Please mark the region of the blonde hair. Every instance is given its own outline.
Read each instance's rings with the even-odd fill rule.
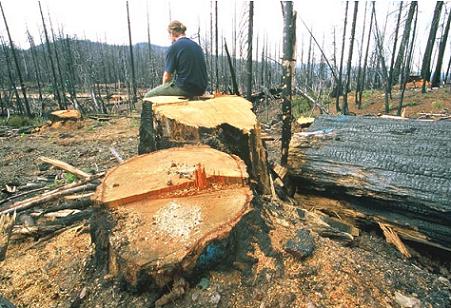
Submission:
[[[185,34],[186,29],[187,29],[185,25],[184,25],[179,21],[175,20],[171,22],[170,23],[168,26],[168,32],[170,32],[172,34]]]

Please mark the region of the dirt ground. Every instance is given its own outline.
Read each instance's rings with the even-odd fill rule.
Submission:
[[[292,239],[299,229],[308,229],[307,223],[299,214],[297,207],[309,208],[320,202],[338,202],[307,195],[297,196],[298,204],[288,204],[261,197],[254,198],[253,209],[238,225],[231,236],[236,246],[229,257],[215,268],[190,278],[190,288],[181,298],[167,305],[169,307],[395,307],[451,307],[451,262],[445,259],[450,255],[442,252],[428,252],[427,248],[408,246],[415,253],[411,259],[406,259],[375,230],[364,230],[352,247],[346,247],[335,241],[310,232],[314,243],[313,255],[299,261],[283,249],[287,240]],[[150,307],[161,294],[151,291],[139,293],[128,291],[113,277],[98,273],[92,264],[95,248],[90,238],[90,219],[85,219],[47,240],[38,241],[31,239],[12,242],[8,250],[6,260],[0,263],[0,295],[19,307]],[[61,170],[43,168],[37,157],[45,156],[62,160],[88,172],[104,171],[118,163],[111,153],[113,147],[123,159],[137,155],[139,120],[136,115],[131,117],[113,117],[108,121],[85,120],[56,128],[44,127],[31,134],[0,137],[0,189],[10,186],[22,187],[28,183],[44,182],[50,183],[61,178]],[[266,119],[280,118],[276,101],[266,113],[259,114],[267,130],[277,130],[277,122],[271,127]],[[429,101],[420,112],[437,112],[427,106]],[[278,158],[274,147],[270,154],[271,158]],[[443,94],[445,109],[450,97]],[[0,200],[9,196],[3,191],[0,195]],[[38,208],[46,208],[47,203]]]

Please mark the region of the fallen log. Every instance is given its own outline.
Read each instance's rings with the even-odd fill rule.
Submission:
[[[248,177],[245,164],[236,156],[227,154],[205,146],[195,147],[173,148],[135,157],[108,171],[92,200],[107,205],[115,223],[110,235],[99,242],[95,238],[96,254],[103,257],[97,250],[102,247],[109,252],[108,265],[110,273],[117,277],[121,277],[133,288],[138,288],[144,284],[161,287],[172,281],[179,275],[187,274],[195,268],[197,260],[209,243],[226,238],[232,229],[249,210],[252,193],[248,186]],[[99,235],[105,232],[94,232]]]
[[[401,238],[418,241],[451,250],[451,163],[451,121],[438,121],[398,120],[366,117],[330,116],[321,116],[315,120],[312,126],[305,132],[294,134],[290,144],[289,157],[289,173],[298,190],[315,191],[325,194],[353,198],[352,208],[370,217],[376,217],[395,229]],[[414,237],[407,234],[416,233]]]
[[[146,143],[151,144],[155,139],[156,149],[162,149],[186,145],[204,144],[221,151],[239,156],[247,165],[251,178],[257,182],[259,191],[265,194],[271,194],[271,190],[266,153],[261,138],[261,130],[255,114],[252,111],[252,103],[239,96],[222,96],[206,100],[192,101],[177,97],[154,97],[146,99],[152,103],[152,114],[154,130],[142,129],[141,131],[150,131],[155,136]],[[143,132],[143,136],[150,135]]]

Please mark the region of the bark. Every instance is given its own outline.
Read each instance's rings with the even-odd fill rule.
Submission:
[[[219,53],[218,46],[218,1],[215,1],[215,76],[216,84],[215,89],[217,93],[219,90],[219,71],[218,67],[219,63],[219,56],[218,51]]]
[[[394,63],[395,59],[396,51],[398,40],[398,36],[400,23],[403,5],[403,2],[400,2],[398,16],[395,31],[394,43],[393,47],[391,60],[389,70],[388,83],[387,87],[389,90],[390,98],[392,98],[392,94],[393,76]]]
[[[440,85],[441,77],[441,73],[443,62],[444,52],[445,52],[447,40],[449,33],[451,21],[451,10],[448,14],[448,16],[444,32],[440,42],[439,49],[435,71],[433,75],[431,86],[434,87],[439,87]]]
[[[367,6],[368,2],[365,2],[364,16],[363,23],[361,40],[360,47],[359,59],[358,64],[358,68],[356,80],[356,81],[355,102],[356,106],[360,107],[359,98],[359,94],[360,90],[363,86],[361,83],[362,73],[362,69],[361,64],[362,66],[362,61],[364,46],[365,31],[366,25],[367,10]]]
[[[146,102],[148,101],[144,102],[143,101],[141,117],[141,122],[139,134],[139,140],[138,153],[139,155],[152,152],[156,150],[155,137],[155,131],[153,125],[153,121],[152,102]]]
[[[246,84],[246,97],[249,101],[251,99],[252,91],[252,59],[253,37],[253,23],[254,7],[254,3],[253,1],[249,1],[249,6],[248,11],[249,9],[247,40],[247,48],[246,71],[246,78],[245,76]]]
[[[306,133],[299,133],[294,136],[290,145],[289,162],[289,173],[298,187],[306,190],[321,191],[331,195],[351,198],[358,201],[359,207],[366,213],[381,216],[393,223],[421,232],[434,245],[451,250],[451,196],[448,191],[451,186],[450,162],[451,156],[451,144],[445,141],[451,132],[451,121],[437,121],[399,120],[363,117],[337,117],[323,116],[317,119]]]
[[[131,107],[134,108],[135,104],[137,101],[137,89],[135,71],[133,48],[131,30],[131,26],[129,10],[129,3],[130,2],[126,1],[127,19],[128,26],[129,46],[130,58],[131,74],[131,78],[132,94]]]
[[[282,74],[282,82],[283,86],[282,95],[283,96],[282,111],[283,118],[281,142],[281,165],[285,166],[287,162],[288,152],[288,148],[291,137],[291,133],[292,113],[291,109],[292,91],[292,79],[294,71],[294,49],[296,37],[295,28],[296,15],[293,9],[293,3],[290,1],[282,1],[282,9],[284,21],[283,38],[283,51]]]
[[[414,44],[416,33],[417,22],[418,16],[418,8],[415,3],[416,18],[415,16],[414,27],[412,32],[412,36],[410,40],[410,48],[408,54],[407,60],[405,61],[404,62],[401,84],[402,84],[400,100],[398,108],[397,115],[400,116],[402,112],[404,95],[405,93],[407,81],[408,81],[410,73],[410,68],[413,55],[414,48]]]
[[[403,62],[405,51],[408,45],[412,22],[417,6],[417,1],[411,1],[407,18],[405,24],[400,46],[398,53],[393,70],[393,80],[395,84],[399,81],[399,77],[401,73],[401,67]]]
[[[346,79],[345,90],[344,94],[342,110],[343,114],[348,114],[348,109],[347,94],[350,87],[351,71],[352,59],[353,55],[353,51],[355,32],[356,23],[358,11],[358,1],[355,1],[354,4],[353,23],[352,21],[351,33],[350,44],[348,56],[347,68]]]
[[[337,93],[336,100],[336,112],[340,112],[341,111],[339,103],[339,97],[341,96],[342,92],[342,76],[343,64],[344,54],[346,35],[347,19],[348,13],[348,9],[349,1],[346,1],[345,15],[344,24],[343,34],[342,41],[342,45],[340,63],[339,73],[337,87],[336,95]]]
[[[421,70],[421,75],[423,80],[422,89],[422,93],[426,93],[426,82],[430,80],[431,71],[430,73],[431,60],[432,54],[435,43],[436,35],[438,29],[440,16],[443,5],[443,1],[437,1],[434,11],[433,17],[425,51],[423,55],[423,58]]]
[[[232,93],[236,95],[240,95],[238,85],[236,78],[236,74],[235,71],[230,55],[225,38],[224,40],[224,44],[225,50],[227,57],[228,64],[231,76],[232,82],[232,86],[233,88]]]

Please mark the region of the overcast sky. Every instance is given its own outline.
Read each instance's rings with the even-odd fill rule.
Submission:
[[[92,40],[99,40],[117,44],[128,44],[128,38],[125,0],[41,0],[46,20],[50,14],[54,27],[63,27],[64,33]],[[182,21],[187,27],[188,36],[195,35],[200,27],[201,37],[205,38],[210,29],[210,18],[211,2],[203,0],[166,0],[129,0],[133,43],[147,41],[147,11],[149,15],[152,43],[164,46],[170,45],[166,29],[170,17]],[[335,26],[338,40],[341,36],[344,11],[344,1],[304,0],[295,2],[294,6],[298,13],[298,55],[303,44],[308,44],[306,31],[300,22],[301,17],[310,26],[320,42],[324,40],[327,50],[331,52],[333,38],[332,34]],[[39,32],[42,28],[37,0],[1,0],[14,41],[24,48],[28,48],[25,33],[27,26],[37,42]],[[257,0],[254,5],[255,15],[254,20],[255,34],[262,38],[266,36],[271,44],[278,45],[282,37],[282,18],[280,1],[268,0]],[[232,32],[232,21],[236,11],[238,30],[245,19],[243,15],[247,2],[236,0],[218,1],[219,19],[218,17],[219,33],[230,40]],[[388,33],[392,33],[392,27],[395,22],[399,2],[377,0],[379,28],[383,26],[387,12],[391,12],[388,21]],[[421,39],[428,34],[435,1],[419,1],[420,16],[418,28]],[[361,1],[359,7],[359,21],[363,20],[365,2]],[[3,20],[0,24],[0,33],[6,37]],[[357,29],[356,37],[360,38],[361,21]],[[352,13],[352,6],[350,1],[349,17]],[[451,2],[447,2],[447,9],[451,8]],[[418,50],[417,59],[422,55]]]

